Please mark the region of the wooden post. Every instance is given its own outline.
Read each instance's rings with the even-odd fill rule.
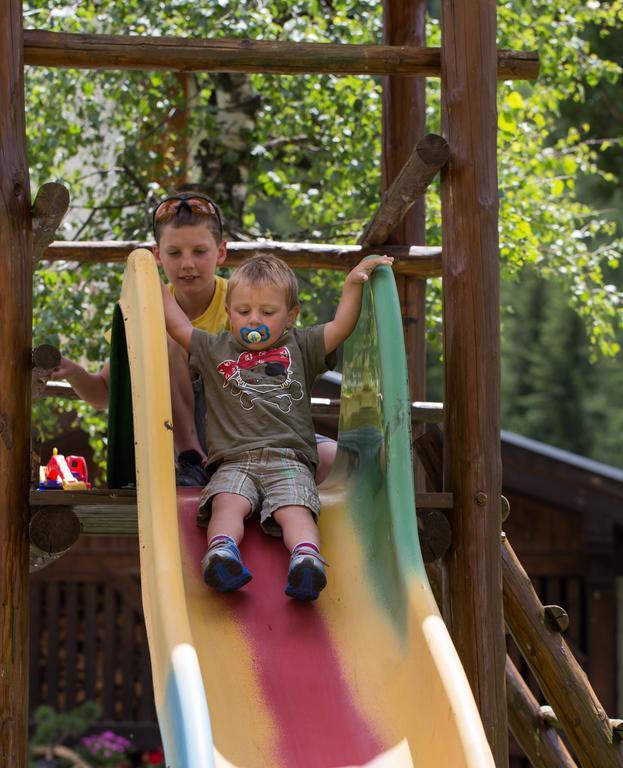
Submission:
[[[22,0],[6,0],[0,7],[0,270],[5,289],[0,308],[0,607],[2,647],[0,665],[0,765],[15,768],[27,768],[28,701],[27,696],[28,664],[28,584],[29,548],[27,535],[30,470],[30,403],[32,283],[29,183],[26,152],[23,76]]]
[[[496,163],[496,4],[487,0],[442,0],[442,131],[450,146],[450,159],[442,171],[442,217],[444,336],[444,488],[454,493],[452,546],[447,561],[450,596],[451,633],[474,693],[497,766],[508,766],[507,714],[505,704],[505,650],[502,605],[502,579],[499,546],[501,529],[500,382],[498,199]]]
[[[425,79],[420,77],[401,78],[386,77],[383,84],[382,171],[382,192],[388,190],[409,159],[417,143],[426,133],[425,106]],[[426,397],[426,347],[425,312],[426,280],[397,276],[396,280],[401,305],[411,400],[425,401]],[[384,44],[391,45],[425,46],[426,0],[384,0]],[[425,199],[420,197],[410,209],[398,227],[389,235],[387,242],[391,244],[423,245],[425,241]],[[425,490],[424,473],[420,464],[415,462],[417,490]],[[424,425],[414,427],[415,436],[421,434]]]

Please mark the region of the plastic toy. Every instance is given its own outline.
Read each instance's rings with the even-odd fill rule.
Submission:
[[[88,481],[88,472],[85,459],[81,456],[72,455],[65,457],[54,447],[52,456],[45,467],[41,465],[39,475],[39,490],[55,489],[72,490],[86,490],[91,489],[91,485]]]

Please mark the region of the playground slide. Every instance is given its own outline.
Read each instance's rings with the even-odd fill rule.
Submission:
[[[321,533],[323,553],[329,562],[327,587],[316,603],[298,603],[284,596],[288,555],[281,541],[264,536],[252,521],[240,549],[254,580],[237,594],[219,595],[203,584],[198,564],[205,548],[204,533],[195,526],[196,491],[175,489],[166,341],[156,266],[150,252],[138,249],[129,256],[121,301],[132,379],[137,476],[142,587],[158,714],[168,767],[183,768],[222,766],[313,768],[355,766],[437,768],[492,768],[494,764],[466,677],[431,594],[419,548],[413,490],[409,409],[401,319],[393,276],[389,268],[377,269],[366,289],[361,319],[345,350],[338,454],[334,470],[321,489]]]

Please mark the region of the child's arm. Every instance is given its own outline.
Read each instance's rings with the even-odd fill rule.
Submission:
[[[65,357],[61,357],[61,361],[51,374],[52,380],[66,380],[72,387],[78,397],[98,410],[102,410],[108,407],[109,381],[109,363],[107,362],[98,373],[91,374],[79,364]]]
[[[193,327],[188,317],[177,303],[165,285],[161,283],[162,294],[166,328],[169,335],[187,351],[189,351]]]
[[[326,324],[324,330],[325,347],[327,353],[334,351],[353,331],[357,323],[361,308],[363,285],[368,279],[372,271],[378,266],[384,264],[392,265],[394,257],[381,256],[362,261],[347,275],[340,300],[335,315],[334,320]]]

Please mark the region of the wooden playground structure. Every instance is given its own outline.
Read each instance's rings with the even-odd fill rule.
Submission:
[[[500,355],[496,88],[498,79],[535,79],[539,68],[536,54],[495,50],[496,4],[480,0],[442,0],[442,49],[425,48],[425,0],[384,0],[384,42],[377,46],[140,38],[76,35],[24,30],[21,0],[6,0],[0,12],[0,263],[6,284],[0,310],[0,492],[3,502],[0,514],[2,625],[0,765],[23,768],[28,764],[28,607],[29,569],[33,547],[52,555],[67,548],[67,514],[72,535],[96,532],[125,532],[134,525],[132,499],[122,506],[105,492],[66,493],[63,511],[57,498],[44,503],[30,488],[30,420],[32,368],[32,272],[39,260],[123,260],[136,243],[50,243],[69,202],[66,192],[54,185],[44,186],[31,203],[25,136],[24,66],[137,69],[169,68],[181,71],[383,74],[382,202],[356,245],[301,244],[295,248],[260,244],[229,244],[230,265],[251,253],[269,250],[295,266],[346,270],[378,245],[396,257],[395,272],[402,304],[412,401],[425,401],[425,295],[427,278],[443,277],[444,334],[444,385],[443,438],[423,428],[433,418],[414,407],[414,435],[422,463],[418,471],[418,509],[443,509],[451,526],[452,543],[430,567],[430,576],[475,697],[497,767],[508,766],[508,726],[534,766],[623,767],[622,721],[608,718],[564,640],[567,617],[562,607],[541,605],[502,531],[499,399]],[[425,246],[424,194],[429,183],[441,172],[443,250]],[[505,644],[505,623],[528,662],[549,705],[541,707],[507,658]],[[442,77],[442,137],[426,135],[424,77]]]

